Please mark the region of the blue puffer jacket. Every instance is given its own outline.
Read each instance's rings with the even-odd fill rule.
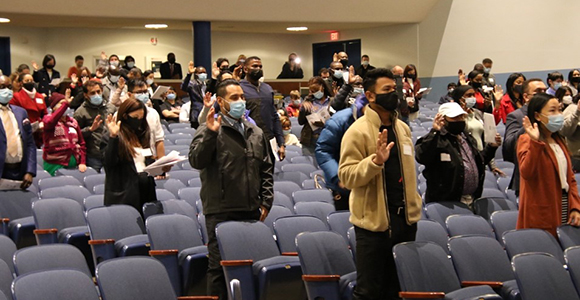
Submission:
[[[363,115],[362,108],[369,102],[363,94],[357,96],[355,104],[339,111],[332,116],[325,124],[325,126],[318,139],[315,151],[316,159],[320,167],[324,172],[327,187],[335,191],[339,191],[338,182],[338,170],[340,158],[340,149],[342,138],[347,130],[354,121]]]

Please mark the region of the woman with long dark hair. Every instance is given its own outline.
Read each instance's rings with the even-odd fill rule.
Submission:
[[[151,156],[150,141],[150,131],[146,118],[147,110],[143,102],[130,98],[121,104],[115,118],[110,114],[107,119],[110,139],[105,152],[104,165],[106,176],[104,201],[105,205],[124,204],[133,206],[140,212],[144,203],[156,201],[155,185],[153,177],[144,172],[145,164],[145,157]]]
[[[499,105],[496,106],[493,111],[494,117],[495,117],[496,125],[501,121],[505,124],[507,120],[507,115],[517,109],[524,105],[523,94],[523,84],[526,78],[523,74],[519,73],[512,73],[508,78],[506,82],[506,88],[507,92],[501,99]]]
[[[534,96],[528,104],[528,112],[522,123],[526,133],[520,136],[517,143],[517,155],[520,173],[520,204],[517,228],[537,228],[545,230],[556,236],[556,229],[562,224],[580,225],[580,198],[577,185],[572,168],[569,152],[565,141],[558,132],[562,128],[564,120],[558,99],[546,93],[541,93]]]

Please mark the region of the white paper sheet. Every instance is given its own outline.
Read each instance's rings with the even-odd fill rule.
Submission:
[[[169,154],[157,160],[153,163],[145,167],[143,171],[147,172],[151,176],[157,176],[162,174],[163,172],[162,168],[168,166],[172,166],[182,161],[187,160],[186,156],[182,156],[176,151],[171,151]]]
[[[6,179],[0,179],[0,190],[20,190],[21,188],[22,181],[18,181]]]
[[[278,154],[279,148],[276,138],[272,138],[269,142],[270,142],[270,144],[272,152],[273,153],[276,160],[276,161],[280,161],[279,152]]]
[[[419,89],[418,93],[422,93],[424,97],[425,96],[428,95],[432,89],[433,88],[429,87],[427,88],[423,88]]]
[[[167,86],[158,86],[154,93],[153,94],[151,98],[152,99],[157,99],[161,100],[164,93],[169,90],[169,87]]]
[[[495,123],[495,119],[493,115],[488,113],[484,113],[483,117],[484,125],[484,133],[485,143],[490,143],[492,144],[496,142],[495,139],[497,132],[496,126]]]

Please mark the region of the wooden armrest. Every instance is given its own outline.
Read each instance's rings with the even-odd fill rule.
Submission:
[[[490,281],[462,281],[461,283],[463,287],[478,286],[483,285],[487,285],[493,288],[500,288],[504,285],[503,284],[502,282]]]
[[[282,254],[281,252],[282,256],[298,256],[298,253],[296,252],[282,252]]]
[[[327,282],[336,281],[336,282],[340,280],[340,276],[338,275],[302,275],[302,277],[303,281],[310,282]]]
[[[3,223],[9,223],[10,221],[10,219],[8,218],[2,218],[1,221]]]
[[[180,300],[217,300],[220,298],[217,296],[181,296],[176,299]]]
[[[446,297],[444,292],[399,292],[399,296],[402,298],[420,298],[437,299]]]
[[[219,262],[221,266],[248,266],[253,264],[253,260],[223,260]]]
[[[110,244],[114,244],[115,242],[115,240],[113,239],[106,239],[102,240],[89,240],[88,243],[90,245],[95,245]]]
[[[149,253],[150,256],[154,256],[171,255],[177,255],[179,251],[175,249],[171,249],[173,250],[150,250]]]
[[[55,228],[50,228],[52,229],[36,229],[32,232],[36,235],[37,234],[41,235],[42,234],[54,234],[58,232],[59,231]]]

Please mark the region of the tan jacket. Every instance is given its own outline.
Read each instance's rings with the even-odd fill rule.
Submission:
[[[349,203],[351,213],[350,222],[358,227],[375,232],[383,232],[390,229],[390,224],[383,171],[384,165],[378,166],[371,160],[375,157],[377,140],[381,122],[379,114],[370,108],[365,110],[365,115],[354,122],[344,135],[341,146],[341,155],[338,175],[341,182],[351,191]],[[409,225],[418,222],[420,218],[422,202],[417,190],[414,148],[410,129],[405,123],[398,120],[395,115],[393,126],[397,139],[397,145],[399,152],[404,188],[404,198],[406,205],[406,218]]]
[[[578,104],[571,104],[564,110],[563,114],[565,119],[563,128],[559,132],[565,137],[566,137],[568,149],[569,149],[573,158],[578,159],[580,158],[580,119],[580,112],[578,112]]]

